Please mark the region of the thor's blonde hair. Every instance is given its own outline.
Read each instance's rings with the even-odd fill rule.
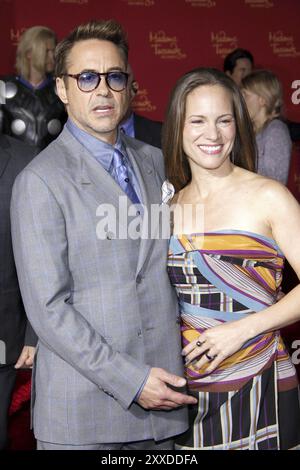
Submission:
[[[57,41],[54,31],[47,27],[41,26],[35,26],[26,30],[21,37],[17,48],[16,63],[16,72],[27,80],[29,79],[30,71],[30,64],[28,56],[28,53],[31,53],[31,62],[36,70],[43,74],[46,72],[47,39],[53,39],[55,45]]]

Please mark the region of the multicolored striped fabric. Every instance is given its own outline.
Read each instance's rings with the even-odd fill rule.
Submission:
[[[198,405],[190,410],[192,425],[189,431],[181,437],[177,444],[180,449],[277,449],[300,448],[300,411],[299,390],[296,372],[279,332],[275,331],[257,336],[243,345],[242,349],[222,362],[212,374],[206,374],[206,365],[198,371],[191,363],[185,370],[190,392],[199,398]],[[181,312],[183,346],[196,338],[207,329],[229,321],[234,321],[262,310],[276,301],[281,282],[284,257],[274,240],[255,233],[236,230],[225,230],[211,233],[176,236],[171,236],[168,260],[168,269],[171,281],[176,288]]]

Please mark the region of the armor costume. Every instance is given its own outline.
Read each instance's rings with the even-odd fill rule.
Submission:
[[[5,103],[1,106],[0,115],[0,128],[4,134],[10,135],[18,139],[35,146],[37,150],[41,150],[57,137],[61,130],[66,120],[66,113],[63,105],[56,93],[54,80],[52,76],[48,76],[39,87],[34,87],[22,77],[14,76],[1,78],[5,83]]]

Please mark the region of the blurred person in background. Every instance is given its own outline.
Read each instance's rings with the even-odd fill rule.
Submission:
[[[34,146],[39,151],[48,145],[59,134],[66,119],[66,115],[64,107],[56,93],[55,83],[52,74],[54,67],[54,50],[57,42],[55,32],[45,26],[35,26],[26,30],[22,35],[17,49],[16,62],[17,75],[1,77],[5,84],[5,102],[0,109],[0,127],[3,133],[7,134]]]
[[[252,72],[254,65],[254,60],[253,56],[250,51],[241,48],[237,48],[230,53],[225,57],[224,62],[223,69],[226,74],[231,77],[238,86],[241,86],[241,82],[243,78]]]
[[[249,50],[245,49],[237,48],[231,52],[225,57],[223,67],[224,72],[233,79],[236,84],[240,87],[242,86],[242,80],[252,72],[254,68],[254,56]],[[290,135],[292,141],[300,141],[300,123],[286,119],[284,121],[288,127]]]
[[[281,116],[283,102],[282,89],[281,83],[273,72],[266,70],[256,70],[242,79],[242,90],[255,131],[258,154],[257,170],[259,174],[275,179],[286,185],[288,180],[289,171],[292,147],[292,143],[287,125],[282,121]]]
[[[129,75],[127,91],[128,97],[128,106],[127,111],[120,125],[121,130],[127,135],[159,148],[161,148],[161,141],[162,123],[158,121],[155,121],[135,113],[133,110],[133,101],[139,90],[139,83],[135,80],[132,68],[129,64],[126,71]]]

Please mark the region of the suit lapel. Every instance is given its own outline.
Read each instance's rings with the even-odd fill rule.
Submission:
[[[81,158],[81,162],[80,183],[83,189],[92,195],[95,200],[98,204],[105,203],[117,206],[119,202],[119,196],[127,196],[120,187],[106,170],[102,166],[87,150],[83,149],[80,156]]]
[[[117,207],[120,196],[126,196],[124,192],[111,176],[93,156],[68,130],[66,127],[63,131],[58,139],[63,147],[67,160],[68,171],[79,186],[85,191],[89,193],[98,204],[104,203],[116,205]]]
[[[102,207],[103,211],[100,210],[97,215],[103,217],[107,210],[111,211],[111,220],[109,214],[106,215],[113,225],[108,227],[108,232],[112,232],[116,237],[120,236],[125,237],[128,232],[128,225],[126,215],[129,211],[129,207],[131,202],[125,193],[106,170],[102,166],[89,152],[83,149],[81,156],[81,162],[80,183],[82,190],[88,193],[94,199],[97,204],[97,211]],[[116,226],[114,223],[116,220]]]
[[[151,217],[151,207],[155,204],[160,205],[161,201],[161,191],[155,175],[155,172],[151,156],[143,152],[139,149],[138,151],[129,143],[125,141],[125,145],[127,154],[133,167],[134,171],[139,183],[142,197],[142,203],[144,206],[145,211],[143,219],[142,230],[143,235],[141,239],[139,257],[137,267],[137,274],[141,271],[153,246],[154,240],[153,236],[158,229],[158,221]]]
[[[120,196],[126,197],[127,205],[127,211],[131,202],[121,188],[110,175],[82,145],[72,135],[66,127],[58,139],[64,147],[67,159],[72,159],[68,165],[68,171],[71,172],[78,185],[91,196],[98,205],[103,204],[111,204],[114,208],[119,207],[119,200]],[[160,205],[161,201],[161,188],[156,176],[151,155],[142,151],[134,145],[134,140],[128,138],[124,135],[123,140],[128,157],[132,165],[134,172],[139,183],[142,199],[142,203],[145,207],[148,218],[143,220],[142,230],[148,227],[147,235],[141,238],[139,255],[137,267],[137,273],[141,270],[148,256],[154,242],[154,237],[150,234],[155,234],[158,227],[158,221],[151,220],[151,227],[150,224],[151,206],[154,204]]]

